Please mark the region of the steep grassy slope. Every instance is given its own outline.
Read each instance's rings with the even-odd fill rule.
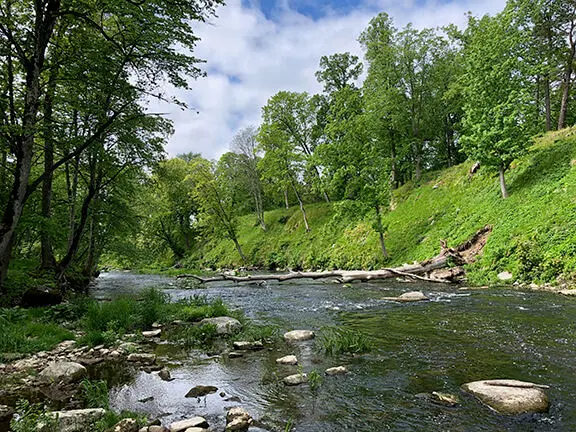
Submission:
[[[569,129],[539,138],[526,156],[516,161],[507,175],[510,197],[507,201],[501,198],[496,175],[482,170],[470,178],[468,173],[471,164],[467,163],[436,173],[428,174],[419,185],[409,184],[394,192],[393,210],[386,214],[384,222],[388,229],[386,240],[391,256],[386,262],[380,258],[377,235],[373,230],[369,218],[355,217],[353,210],[342,211],[344,203],[307,205],[312,231],[306,234],[298,207],[271,211],[266,214],[267,232],[262,231],[250,215],[241,219],[240,241],[251,264],[273,268],[372,268],[424,259],[438,253],[440,239],[446,239],[449,245],[455,245],[465,240],[484,225],[492,224],[493,230],[482,257],[468,269],[472,283],[493,283],[499,271],[508,270],[520,281],[551,282],[560,277],[572,280],[576,273],[576,129]],[[210,239],[188,262],[196,266],[233,267],[242,265],[230,240]]]

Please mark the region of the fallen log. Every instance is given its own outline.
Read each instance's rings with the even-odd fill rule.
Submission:
[[[418,263],[408,264],[395,268],[386,268],[369,271],[354,270],[350,271],[337,270],[318,272],[292,272],[284,274],[261,274],[241,276],[226,274],[221,274],[217,276],[204,278],[193,274],[185,274],[177,276],[177,278],[193,278],[202,283],[225,281],[232,281],[238,283],[244,282],[275,281],[281,282],[296,279],[310,279],[333,278],[342,283],[358,281],[366,281],[387,279],[397,277],[404,277],[428,282],[441,283],[453,283],[461,280],[464,274],[463,265],[473,262],[475,258],[482,250],[492,229],[489,225],[480,230],[469,240],[454,248],[449,248],[444,240],[440,240],[441,252],[433,258]]]

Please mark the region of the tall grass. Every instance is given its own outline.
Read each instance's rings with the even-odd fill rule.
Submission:
[[[369,352],[374,346],[373,342],[369,337],[362,333],[357,331],[334,327],[326,327],[321,330],[318,340],[319,347],[326,355],[335,356],[342,354],[359,354]]]

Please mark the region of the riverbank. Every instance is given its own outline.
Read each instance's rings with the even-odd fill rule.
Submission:
[[[358,215],[353,202],[307,204],[306,208],[311,228],[310,233],[305,232],[298,207],[268,211],[265,215],[267,230],[263,232],[252,215],[240,218],[238,237],[247,258],[246,264],[241,262],[231,241],[218,236],[207,238],[186,258],[180,261],[182,268],[171,268],[170,260],[153,263],[134,263],[144,272],[163,270],[167,274],[187,273],[191,269],[231,269],[245,267],[282,270],[287,269],[373,269],[396,266],[432,257],[438,252],[440,240],[446,240],[449,246],[460,244],[482,227],[490,224],[493,228],[482,256],[467,268],[468,285],[535,284],[574,284],[576,271],[576,128],[548,134],[536,140],[527,155],[515,161],[506,176],[511,198],[501,199],[497,177],[484,169],[470,175],[471,162],[438,172],[426,174],[420,183],[408,183],[394,192],[391,210],[384,215],[384,224],[387,229],[386,242],[391,257],[382,259],[377,235],[369,218]],[[497,276],[505,272],[512,276],[504,280]]]

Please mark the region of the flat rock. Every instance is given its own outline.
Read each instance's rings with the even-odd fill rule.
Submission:
[[[250,342],[248,341],[237,341],[233,343],[233,345],[234,349],[239,350],[260,350],[264,348],[264,345],[259,341]]]
[[[43,424],[38,424],[38,431],[45,432],[56,430],[59,432],[85,432],[90,430],[93,423],[102,418],[105,414],[105,410],[101,408],[96,408],[92,409],[86,409],[63,411],[59,411],[48,413],[48,415],[56,421],[56,426],[54,430],[51,425]]]
[[[290,342],[304,341],[313,339],[315,337],[315,333],[313,331],[307,330],[294,330],[284,334],[284,337],[285,341]]]
[[[192,418],[175,422],[170,424],[169,428],[170,432],[179,432],[186,431],[187,429],[195,427],[204,428],[208,427],[207,421],[202,417],[197,416]]]
[[[151,338],[158,337],[161,335],[162,331],[161,329],[157,329],[155,330],[147,331],[143,331],[142,334],[145,338]]]
[[[154,363],[156,359],[156,355],[154,354],[140,353],[133,353],[128,356],[127,360],[131,362],[137,362],[145,364],[152,364]]]
[[[287,365],[296,365],[298,364],[298,360],[296,356],[292,355],[289,355],[276,359],[276,363],[278,364]]]
[[[308,382],[308,379],[307,374],[303,373],[299,374],[296,374],[288,376],[283,379],[283,383],[288,386],[294,386],[306,383]]]
[[[51,363],[44,369],[40,372],[39,376],[42,382],[57,383],[61,382],[68,383],[78,381],[87,376],[87,369],[79,363],[73,362],[62,361],[60,362],[55,362]]]
[[[206,318],[200,321],[200,325],[204,325],[208,324],[215,325],[217,334],[230,335],[236,333],[242,329],[242,325],[237,319],[229,317],[224,316],[222,317]]]
[[[546,412],[549,407],[549,400],[547,395],[543,389],[548,387],[532,383],[515,380],[502,379],[500,380],[487,380],[468,383],[462,386],[464,390],[469,392],[475,396],[482,402],[496,411],[502,414],[514,415],[526,413],[537,413]]]
[[[194,387],[188,391],[188,393],[184,396],[187,398],[194,398],[206,396],[206,395],[216,393],[218,389],[217,387],[213,386],[206,386],[200,385]]]
[[[564,290],[560,290],[559,293],[566,296],[576,296],[576,289],[562,289]]]
[[[346,367],[342,366],[337,366],[339,367],[334,367],[326,369],[325,372],[326,375],[331,376],[340,375],[344,375],[348,373],[348,371]]]
[[[413,291],[415,292],[410,292],[404,293],[397,297],[387,297],[381,298],[384,300],[388,300],[402,302],[413,302],[429,300],[429,298],[423,293],[419,291]]]

